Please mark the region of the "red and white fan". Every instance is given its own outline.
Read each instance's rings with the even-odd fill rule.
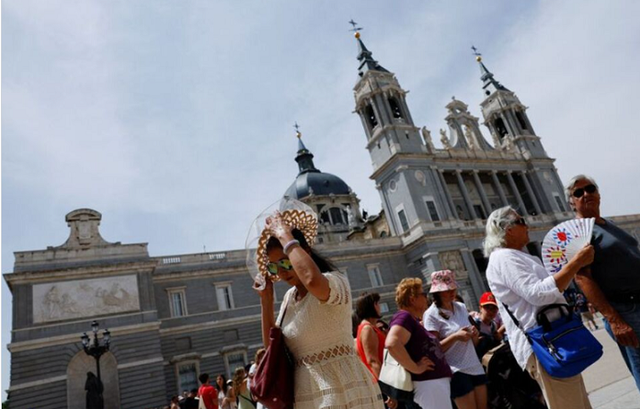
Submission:
[[[591,240],[595,218],[585,218],[583,219],[572,219],[559,224],[549,231],[542,242],[542,259],[545,267],[550,274],[554,274],[560,271],[577,252]]]

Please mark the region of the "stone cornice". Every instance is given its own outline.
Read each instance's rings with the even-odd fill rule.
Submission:
[[[28,271],[7,273],[3,276],[10,288],[16,284],[28,284],[86,278],[93,278],[107,276],[121,275],[133,273],[144,273],[153,271],[157,264],[154,259],[149,261],[145,261],[113,264],[109,265],[100,265],[80,267],[71,267],[63,269],[55,269],[39,271]]]
[[[7,345],[7,349],[12,353],[48,347],[56,345],[75,344],[80,342],[80,334],[76,333],[72,334],[43,338],[33,340],[11,343]],[[113,337],[149,331],[155,331],[160,329],[160,321],[143,324],[138,324],[119,327],[109,328]]]

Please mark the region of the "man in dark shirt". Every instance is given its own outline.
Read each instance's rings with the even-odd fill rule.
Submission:
[[[592,242],[595,252],[594,261],[589,268],[582,270],[575,278],[588,300],[605,316],[605,328],[617,343],[627,366],[633,375],[640,391],[640,249],[635,238],[609,221],[600,216],[600,196],[598,186],[592,178],[584,175],[578,175],[571,180],[565,190],[569,204],[576,213],[577,218],[595,218]]]
[[[196,398],[198,393],[198,389],[192,389],[189,393],[187,397],[180,402],[180,408],[183,409],[198,409],[199,402]]]

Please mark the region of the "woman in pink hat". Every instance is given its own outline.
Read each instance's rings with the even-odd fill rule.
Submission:
[[[443,270],[432,273],[430,291],[435,301],[423,315],[423,326],[439,339],[447,360],[452,369],[453,375],[451,382],[451,397],[459,409],[487,409],[487,379],[483,368],[476,354],[474,344],[478,339],[478,330],[470,324],[468,312],[464,304],[455,301],[457,286],[453,272],[449,270]]]

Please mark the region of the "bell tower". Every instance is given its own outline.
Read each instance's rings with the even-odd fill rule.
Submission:
[[[495,148],[504,148],[513,144],[522,153],[525,158],[548,158],[540,139],[536,134],[526,112],[527,107],[522,104],[516,94],[501,84],[487,68],[483,62],[482,57],[475,47],[472,47],[481,71],[481,79],[483,83],[483,88],[486,98],[481,104],[482,113],[485,120],[485,124],[494,136],[495,143],[500,145]]]
[[[414,123],[406,101],[407,91],[402,88],[394,74],[390,72],[373,59],[372,54],[363,43],[360,33],[356,30],[355,35],[358,46],[358,59],[360,63],[358,71],[359,79],[354,88],[354,94],[356,102],[355,112],[360,116],[367,138],[367,148],[371,155],[374,169],[380,168],[394,155],[399,153],[414,154],[421,154],[429,152],[417,128]]]
[[[361,119],[367,140],[366,147],[371,156],[373,171],[371,177],[376,183],[392,234],[400,235],[425,222],[437,223],[454,217],[443,191],[441,179],[434,162],[435,149],[431,137],[430,131],[425,128],[421,131],[415,124],[406,101],[407,91],[401,87],[395,75],[379,64],[372,55],[363,42],[359,31],[352,20],[358,49],[358,80],[354,88],[355,111]]]
[[[540,138],[535,132],[526,112],[527,107],[522,104],[516,94],[502,85],[486,67],[480,54],[474,46],[472,48],[480,69],[483,88],[486,98],[481,104],[482,113],[485,120],[484,124],[488,127],[493,136],[495,148],[499,150],[510,150],[514,149],[520,152],[527,163],[528,169],[526,173],[527,180],[539,201],[540,211],[544,213],[557,212],[564,212],[568,208],[563,195],[563,186],[554,164],[555,160],[547,155]]]

